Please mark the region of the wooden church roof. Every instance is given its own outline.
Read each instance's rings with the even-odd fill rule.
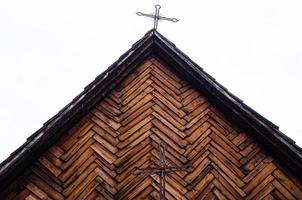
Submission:
[[[10,155],[5,161],[0,164],[0,192],[18,176],[44,152],[62,136],[62,134],[71,128],[101,100],[136,68],[149,58],[153,57],[170,67],[177,72],[198,91],[204,95],[217,107],[226,115],[248,133],[259,143],[268,149],[277,159],[291,170],[296,175],[302,178],[302,149],[296,145],[295,142],[278,130],[278,127],[249,107],[241,100],[232,94],[182,52],[171,42],[155,30],[152,29],[142,38],[138,41],[114,63],[85,88],[84,91],[75,98],[66,106],[53,117],[44,124],[39,130],[29,137],[25,143]]]

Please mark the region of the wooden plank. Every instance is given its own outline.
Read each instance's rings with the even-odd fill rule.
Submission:
[[[231,124],[232,123],[228,122],[227,118],[226,118],[222,116],[221,115],[218,111],[219,110],[215,109],[212,105],[211,110],[211,112],[209,114],[213,119],[225,129],[229,132],[233,131],[233,127],[232,129]]]
[[[150,66],[153,64],[151,61],[147,61],[147,62],[140,66],[132,73],[126,78],[126,80],[121,83],[121,89],[124,90],[129,86],[130,88],[131,84],[135,84],[136,79],[137,80],[139,80],[140,77],[142,77],[150,72],[151,70]]]
[[[283,173],[279,170],[275,170],[273,174],[276,179],[289,191],[298,199],[302,199],[302,193],[301,188],[300,190],[297,186],[299,185],[294,184],[290,179],[286,177],[284,173]]]
[[[239,190],[239,194],[236,190],[231,184],[233,182],[228,182],[228,180],[223,177],[217,170],[214,169],[211,171],[215,178],[213,181],[213,183],[215,186],[220,184],[222,186],[226,189],[225,192],[229,192],[235,199],[243,199],[243,198],[245,195],[245,193]],[[232,199],[231,197],[230,199]]]
[[[151,58],[151,62],[154,64],[150,67],[153,69],[156,67],[157,68],[164,72],[165,74],[173,79],[174,79],[175,82],[181,82],[182,80],[182,79],[178,77],[175,73],[171,71],[171,69],[166,66],[165,66],[158,61],[158,60]]]
[[[298,199],[292,195],[281,183],[280,185],[280,182],[276,180],[275,179],[272,183],[275,187],[275,188],[281,192],[286,198],[291,200]]]
[[[118,136],[118,132],[112,128],[107,124],[105,122],[94,116],[93,118],[92,116],[92,120],[101,128],[105,130],[107,130],[105,131],[111,135],[113,136],[111,137],[116,137]]]
[[[184,125],[188,122],[186,120],[182,119],[183,118],[179,116],[168,107],[168,105],[166,105],[156,98],[151,99],[153,100],[154,104],[155,105],[159,106],[163,111],[164,109],[165,114],[166,113],[179,123],[183,125]]]
[[[41,199],[45,199],[49,198],[48,195],[35,185],[31,183],[28,183],[26,186],[26,188],[37,196],[37,197]]]
[[[231,161],[230,156],[231,158],[231,155],[222,153],[217,150],[217,149],[213,147],[214,145],[212,146],[209,148],[210,152],[229,168],[233,173],[241,179],[246,176],[240,171],[239,166],[236,166],[236,161],[234,162],[235,161],[229,162]],[[211,144],[215,144],[216,147],[220,146],[218,144],[217,146],[215,142],[211,141]]]
[[[85,179],[89,177],[89,176],[94,170],[97,166],[97,164],[95,163],[93,163],[89,166],[88,166],[86,170],[83,170],[83,171],[76,180],[69,185],[63,192],[63,194],[64,196],[70,198],[68,199],[72,199],[72,197],[75,197],[75,193],[73,192]],[[73,193],[71,196],[72,191]],[[96,175],[94,174],[93,174],[94,176]]]
[[[151,76],[151,80],[154,82],[153,86],[154,88],[154,84],[155,84],[163,89],[167,93],[178,101],[180,102],[182,101],[182,97],[178,95],[176,91],[173,90],[168,87],[163,83],[155,77],[153,76]]]
[[[253,189],[246,198],[247,200],[254,199],[255,196],[264,189],[267,185],[273,181],[274,177],[270,175],[267,177]]]
[[[89,126],[92,126],[92,122],[88,119],[92,116],[88,115],[78,123],[70,130],[68,131],[68,135],[65,135],[65,137],[62,137],[60,142],[59,143],[60,148],[61,148],[66,151],[68,151],[76,142],[77,141],[76,139],[79,135],[79,137],[84,134],[92,127]]]
[[[129,115],[121,121],[121,123],[124,127],[125,126],[134,120],[138,118],[141,114],[142,113],[146,111],[147,109],[149,114],[150,109],[149,111],[149,109],[154,105],[153,102],[149,102],[145,104],[130,115]]]
[[[93,138],[90,138],[79,150],[78,149],[70,159],[69,157],[69,160],[62,165],[62,169],[65,170],[71,166],[87,149],[89,147],[95,142]]]
[[[167,147],[166,152],[167,155],[171,155],[175,159],[175,163],[179,163],[179,165],[183,165],[187,164],[188,161],[186,157],[183,156],[183,154],[179,154],[181,153],[175,151],[173,148]],[[151,135],[153,136],[152,139],[152,144],[154,148],[158,148],[158,139],[156,143],[154,139],[155,138],[157,137],[155,135]]]
[[[105,172],[106,170],[106,173],[110,174],[111,177],[116,177],[117,175],[117,173],[113,170],[105,165],[103,162],[98,159],[93,160],[98,164],[98,167],[102,168]]]
[[[96,177],[96,175],[94,171],[86,175],[85,173],[85,177],[86,176],[84,180],[82,180],[81,184],[78,184],[77,186],[70,195],[67,196],[69,197],[65,199],[70,200],[76,199],[78,195],[82,193],[87,187]]]
[[[255,146],[257,147],[251,151],[253,152],[250,152],[247,156],[242,158],[240,161],[241,164],[244,165],[247,163],[259,153],[260,153],[261,150],[259,146]],[[268,155],[267,157],[269,157]]]
[[[150,78],[150,74],[145,75],[147,76],[142,77],[142,79],[138,80],[137,83],[134,83],[136,84],[130,87],[130,85],[128,90],[125,90],[124,88],[123,93],[124,91],[122,98],[122,102],[121,102],[123,106],[127,105],[130,101],[140,93],[145,90],[148,86],[150,86],[153,81]]]
[[[140,150],[151,142],[150,138],[148,137],[145,138],[143,140],[139,141],[138,142],[138,143],[131,148],[127,149],[129,150],[124,153],[125,154],[120,155],[116,154],[121,158],[117,158],[114,163],[115,166],[118,167],[123,163],[130,159],[132,156],[133,155],[137,154]]]
[[[156,119],[154,119],[153,118],[152,123],[156,128],[160,130],[166,135],[179,145],[182,147],[186,146],[188,142],[182,138],[186,137],[184,136],[186,135],[181,135],[184,137],[182,137],[177,134],[172,130],[171,130],[165,125],[160,121]]]
[[[130,195],[127,196],[127,198],[132,199],[137,199],[135,198],[139,199],[139,194],[143,192],[152,182],[153,181],[149,178],[146,178],[142,181],[140,181],[140,184],[133,189]]]
[[[243,187],[243,190],[247,193],[251,192],[255,187],[256,187],[268,176],[276,169],[276,166],[272,163],[270,163],[247,184]]]
[[[36,198],[32,195],[30,195],[26,197],[25,200],[37,200],[39,198]]]
[[[271,193],[274,188],[272,184],[268,184],[264,189],[255,196],[255,199],[262,199],[263,198],[270,193]]]
[[[176,124],[172,124],[169,119],[167,119],[160,114],[162,113],[152,112],[152,115],[156,118],[167,127],[173,131],[175,133],[181,137],[184,138],[186,137],[186,134],[182,132],[185,128],[182,126],[176,126]]]
[[[144,126],[150,122],[153,118],[153,116],[147,116],[147,117],[135,125],[135,126],[128,130],[124,133],[118,136],[118,137],[120,141],[124,141],[129,137],[135,133]]]
[[[96,132],[95,133],[101,136],[101,137],[106,139],[110,144],[114,146],[115,145],[119,142],[118,138],[113,137],[112,135],[107,132],[102,128],[97,125],[96,125],[91,129],[94,129],[92,130]]]
[[[180,147],[178,143],[170,138],[164,134],[158,129],[157,128],[153,128],[151,129],[152,131],[155,135],[150,135],[151,138],[156,140],[156,139],[160,138],[159,139],[163,141],[179,153],[182,154],[183,154],[185,150]]]
[[[246,195],[245,191],[242,190],[234,181],[230,176],[229,177],[230,174],[232,178],[234,176],[232,176],[230,172],[228,175],[216,165],[217,164],[213,162],[211,163],[212,165],[219,174],[232,186],[241,197],[245,197]],[[240,184],[240,179],[239,182],[237,178],[237,183],[238,181],[241,186],[243,184]]]
[[[154,88],[150,86],[149,86],[130,101],[128,104],[121,108],[121,110],[123,113],[127,112],[131,108],[138,104],[138,102],[143,101],[144,98],[146,98],[146,96],[150,95],[151,92],[153,95],[152,91],[154,91]]]
[[[96,162],[96,158],[95,156],[91,156],[89,157],[85,160],[85,161],[80,164],[75,168],[72,169],[74,170],[69,170],[73,173],[69,174],[68,180],[67,178],[66,181],[62,184],[63,188],[67,188],[69,186],[79,177],[82,172],[86,170],[88,166],[90,166],[95,160]],[[91,149],[88,150],[92,151]]]
[[[267,157],[269,158],[266,158],[255,168],[242,180],[246,183],[247,183],[258,174],[259,174],[259,172],[272,162],[272,158],[271,157]]]
[[[179,98],[174,98],[174,96],[170,95],[161,87],[155,83],[153,83],[152,86],[156,91],[168,99],[170,103],[171,102],[175,107],[180,108],[184,105],[179,101],[177,99]]]
[[[167,107],[181,118],[185,116],[186,115],[183,111],[176,107],[166,98],[157,92],[155,90],[154,92],[153,90],[152,95],[155,97],[164,104],[168,106]]]
[[[218,132],[212,132],[214,133],[210,134],[210,138],[214,140],[215,142],[223,147],[223,149],[233,156],[235,158],[238,160],[239,160],[243,157],[235,150],[234,151],[234,146],[229,144],[233,144],[225,141],[227,140],[223,140],[220,133],[220,136]],[[217,130],[212,127],[211,128],[212,131],[216,131]]]
[[[223,143],[228,144],[226,145],[230,147],[236,152],[240,152],[240,149],[229,140],[225,135],[220,133],[216,128],[212,126],[211,129],[214,133],[210,135],[213,137],[214,137],[217,142],[220,141],[222,142],[218,142],[222,144]],[[238,159],[242,158],[240,157],[242,156],[238,156]]]
[[[183,99],[187,97],[189,95],[195,91],[190,85],[186,85],[184,86],[180,89],[181,93],[180,95]]]
[[[95,152],[103,158],[109,163],[111,164],[116,160],[116,156],[111,153],[111,152],[107,150],[99,144],[98,143],[94,143],[91,147]]]
[[[62,170],[54,165],[50,162],[43,156],[39,158],[39,162],[45,166],[48,170],[56,176],[59,176],[62,172]]]
[[[187,135],[187,140],[192,144],[196,143],[194,142],[198,140],[199,140],[200,137],[202,141],[204,139],[202,138],[208,137],[208,136],[211,131],[208,131],[208,130],[210,126],[211,125],[207,122],[205,122],[202,124],[197,128],[193,131],[191,133],[191,130],[185,132],[188,136]]]
[[[91,138],[94,134],[95,132],[91,130],[87,132],[88,133],[83,136],[83,137],[75,139],[77,142],[66,152],[65,153],[65,154],[61,156],[61,160],[62,159],[65,161],[69,160],[70,158],[78,152],[81,147],[85,146],[85,145]]]
[[[205,178],[200,181],[194,188],[194,190],[192,190],[186,194],[186,197],[189,199],[194,199],[196,195],[197,197],[198,195],[198,191],[201,191],[206,188],[207,185],[211,183],[214,178],[214,176],[210,173],[208,174],[207,174]]]
[[[169,182],[166,182],[166,189],[167,193],[171,193],[169,194],[173,195],[174,198],[178,200],[186,200],[186,198],[182,195],[181,195],[180,191],[179,191],[171,185],[170,186]],[[155,181],[159,184],[159,177],[153,174],[154,175],[151,175]]]
[[[228,168],[228,166],[222,162],[223,161],[217,158],[217,157],[212,154],[210,154],[209,157],[216,165],[218,168],[216,170],[220,171],[220,170],[228,176],[235,184],[241,188],[242,187],[245,185],[240,178],[240,177],[237,176],[233,171]]]
[[[201,142],[208,138],[209,142],[210,140],[211,139],[207,136],[211,133],[211,130],[207,129],[209,130],[205,130],[207,131],[201,135],[201,136],[194,141],[190,141],[194,143],[192,145],[190,144],[186,146],[186,152],[184,154],[186,157],[190,152],[194,151],[198,151],[198,149],[196,149],[198,145],[199,146],[201,143]]]
[[[63,161],[55,156],[55,155],[52,154],[51,151],[49,151],[44,154],[44,155],[46,159],[58,168],[61,168],[62,164],[63,166]]]
[[[87,185],[81,193],[77,196],[76,200],[89,199],[96,199],[96,194],[94,197],[90,197],[91,193],[93,193],[93,192],[96,188],[98,185],[99,184],[93,181],[91,183]]]
[[[102,179],[106,181],[106,184],[109,184],[112,188],[115,187],[116,183],[117,184],[115,180],[101,168],[100,167],[96,167],[94,171],[95,171],[97,175],[101,177]]]
[[[260,152],[261,153],[256,154],[250,161],[246,163],[244,167],[245,171],[251,172],[249,171],[251,171],[259,164],[263,161],[264,158],[265,160],[266,155],[264,153]]]
[[[103,112],[107,111],[106,113],[109,117],[113,118],[121,115],[122,111],[121,113],[120,109],[115,107],[111,105],[105,101],[101,101],[103,102],[100,102],[99,106],[98,104],[96,108],[101,111]]]
[[[210,111],[210,109],[208,109],[209,105],[210,105],[209,102],[206,102],[202,104],[197,108],[190,113],[186,113],[188,114],[183,118],[188,122],[190,122],[198,116],[198,115],[206,113]],[[199,116],[199,119],[203,117],[201,116]],[[186,110],[185,107],[184,110]],[[205,111],[207,112],[204,112]],[[198,119],[197,120],[198,122]]]
[[[89,159],[93,153],[93,151],[88,147],[72,164],[71,166],[65,169],[64,173],[62,173],[59,177],[60,180],[64,182],[68,180],[66,179],[69,179],[71,175],[75,173],[78,169],[78,167],[82,165],[85,161]]]
[[[220,192],[226,199],[231,200],[235,200],[235,197],[228,191],[224,185],[220,183],[217,179],[214,179],[213,181],[213,185],[215,185],[215,187],[219,189]]]
[[[204,98],[200,96],[199,97],[195,99],[187,105],[186,104],[183,108],[184,112],[186,112],[188,114],[195,110],[199,107],[204,104],[206,105],[208,104],[205,98]]]
[[[212,184],[208,184],[208,185],[203,191],[199,191],[198,197],[197,195],[195,199],[202,200],[215,199],[215,197],[212,193],[212,192],[215,187],[215,185],[211,183]]]
[[[211,140],[209,137],[207,137],[199,143],[198,144],[195,148],[195,149],[189,152],[187,156],[187,158],[191,160],[192,159],[197,155],[198,155],[199,152],[208,145]]]
[[[189,128],[191,127],[200,120],[211,110],[208,109],[203,110],[200,114],[199,112],[199,115],[194,118],[195,119],[190,120],[188,124],[187,123],[186,128],[190,129]],[[185,118],[186,120],[186,117]]]
[[[63,155],[64,151],[63,149],[56,145],[53,145],[49,150],[50,153],[54,155],[58,158],[59,158]]]
[[[189,95],[182,99],[184,100],[182,102],[184,106],[186,106],[196,99],[196,98],[200,97],[200,94],[197,92],[193,90]]]
[[[137,105],[135,105],[128,110],[127,111],[127,112],[122,114],[120,118],[122,119],[120,120],[123,120],[139,109],[144,105],[149,102],[153,99],[153,96],[150,94],[147,95],[142,99],[135,104]]]
[[[108,142],[102,137],[96,134],[96,135],[93,136],[94,139],[100,144],[108,150],[113,153],[115,153],[119,150],[117,148]]]
[[[175,81],[170,77],[165,74],[160,72],[161,71],[154,70],[155,69],[157,68],[151,68],[153,69],[151,72],[152,76],[154,76],[164,84],[172,90],[173,90],[177,93],[175,94],[180,94],[179,88],[180,89],[182,87],[181,84],[180,84]]]
[[[128,138],[128,139],[123,142],[119,144],[118,145],[119,148],[124,148],[118,152],[117,151],[117,156],[119,157],[123,156],[131,149],[144,140],[151,135],[151,131],[149,130],[152,126],[150,122],[149,124],[148,124],[137,132],[137,134],[134,134]]]
[[[103,121],[107,124],[112,128],[115,130],[118,130],[116,129],[120,128],[121,124],[120,123],[109,118],[104,114],[100,111],[96,109],[93,109],[92,112],[94,115]]]
[[[132,119],[130,123],[129,123],[125,126],[121,127],[118,131],[122,134],[126,132],[137,124],[141,121],[145,119],[147,117],[152,114],[153,110],[150,108],[146,110],[141,110],[136,117]]]
[[[57,179],[57,177],[53,176],[43,165],[38,162],[34,162],[36,163],[32,166],[31,166],[30,170],[25,176],[27,177],[31,175],[32,174],[38,177],[44,182],[51,186],[52,188],[58,192],[62,192],[63,190],[62,182]],[[20,179],[20,182],[24,182],[24,178]]]
[[[155,104],[152,107],[152,109],[156,112],[161,114],[164,118],[169,120],[169,122],[173,124],[177,127],[179,127],[179,130],[184,131],[185,127],[184,126],[186,123],[186,121],[179,118],[178,120],[174,120],[176,119],[172,116],[162,108],[159,105]]]
[[[189,183],[193,181],[210,163],[210,160],[206,158],[206,159],[203,160],[199,165],[195,166],[193,166],[194,168],[194,170],[185,177],[185,181]]]
[[[227,199],[216,187],[213,191],[213,192],[218,199],[221,200],[227,200]]]
[[[244,142],[248,137],[248,135],[243,132],[240,132],[242,133],[238,133],[240,134],[238,135],[232,140],[233,144],[236,144],[234,145],[238,146]]]
[[[36,176],[32,174],[28,177],[30,181],[46,193],[51,198],[58,200],[62,200],[64,199],[63,195],[56,191],[50,186],[46,183]]]
[[[116,172],[120,174],[125,171],[126,171],[133,166],[134,166],[134,165],[138,160],[146,155],[152,150],[152,146],[150,145],[146,145],[148,146],[143,147],[139,153],[132,156],[130,159],[123,163],[122,164],[116,171],[118,171]]]
[[[134,167],[131,172],[130,170],[128,174],[124,173],[119,176],[120,183],[119,181],[115,187],[119,191],[125,190],[123,189],[127,187],[127,185],[135,181],[137,177],[138,176],[133,174],[133,173],[135,169]],[[141,160],[138,162],[136,167],[139,166],[139,168],[143,169],[147,168],[150,164],[150,160],[146,160],[146,158],[150,158],[151,156],[149,155],[147,156],[145,156],[143,161]],[[115,179],[118,180],[117,178]],[[121,178],[122,177],[124,178]]]
[[[273,193],[274,198],[278,200],[287,200],[286,197],[282,196],[284,195],[282,194],[277,190],[274,190]]]

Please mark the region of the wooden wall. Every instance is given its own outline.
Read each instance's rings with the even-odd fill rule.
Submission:
[[[302,199],[302,187],[301,180],[297,180],[293,175],[279,165],[275,159],[261,147],[249,136],[227,120],[214,106],[192,88],[186,82],[153,59],[151,59],[140,67],[106,98],[101,102],[80,122],[62,138],[9,187],[1,199],[100,199],[159,199],[159,178],[155,175],[142,174],[138,175],[130,173],[137,168],[144,168],[159,165],[159,153],[156,145],[160,139],[167,144],[166,158],[170,166],[182,166],[188,164],[193,165],[193,170],[189,172],[179,172],[169,175],[166,179],[166,199]]]

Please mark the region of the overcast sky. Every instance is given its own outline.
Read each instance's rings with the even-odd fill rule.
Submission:
[[[139,11],[153,13],[156,2],[162,5],[161,13],[168,17],[178,17],[179,23],[161,22],[157,30],[173,42],[194,61],[247,104],[269,120],[278,125],[283,132],[302,146],[302,130],[301,126],[302,100],[301,88],[302,84],[302,1],[280,0],[227,0],[177,1],[173,0],[155,1],[107,1],[89,0],[83,1],[43,0],[0,0],[0,88],[1,92],[0,105],[0,161],[2,161],[50,118],[82,91],[84,87],[116,60],[153,26],[152,20],[136,16],[135,12]]]

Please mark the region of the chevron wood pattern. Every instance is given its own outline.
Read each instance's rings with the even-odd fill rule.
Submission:
[[[70,200],[79,199],[159,199],[159,178],[153,174],[142,174],[138,175],[131,173],[137,168],[144,168],[159,165],[159,154],[157,145],[160,140],[167,144],[166,160],[170,166],[182,166],[188,164],[193,165],[193,170],[189,171],[177,172],[166,177],[166,199],[191,199],[302,199],[302,182],[295,177],[260,146],[247,134],[221,114],[213,105],[178,75],[153,58],[143,64],[103,100],[83,119],[67,133],[43,155],[17,180],[9,187],[1,199],[26,199],[30,200],[41,199],[66,199]]]

